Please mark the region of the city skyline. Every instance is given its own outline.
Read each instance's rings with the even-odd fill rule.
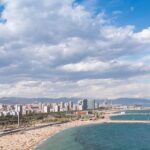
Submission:
[[[122,0],[103,0],[99,1],[71,0],[49,0],[36,2],[35,0],[1,0],[0,3],[0,97],[57,97],[76,97],[99,98],[116,98],[123,97],[146,98],[150,98],[150,48],[150,23],[148,19],[149,9],[150,2],[138,0],[136,2]]]
[[[44,103],[38,102],[39,103],[21,104],[0,104],[0,117],[5,116],[17,116],[19,112],[20,115],[26,115],[34,113],[37,114],[41,113],[45,113],[56,112],[56,113],[63,112],[75,112],[89,110],[95,110],[100,108],[101,107],[108,107],[112,106],[111,102],[107,103],[104,101],[100,103],[99,101],[93,100],[83,99],[81,99],[76,102],[68,101],[69,102],[64,102],[62,101],[53,103],[51,102]]]

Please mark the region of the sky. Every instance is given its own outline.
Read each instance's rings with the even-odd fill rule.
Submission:
[[[0,97],[8,97],[12,96],[19,97],[51,97],[55,98],[60,97],[113,98],[128,97],[139,98],[150,98],[150,21],[149,17],[150,11],[150,0],[62,0],[64,1],[56,0],[26,0],[0,0]]]

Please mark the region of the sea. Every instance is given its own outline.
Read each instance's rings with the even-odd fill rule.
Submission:
[[[36,148],[36,150],[150,150],[150,124],[123,124],[119,124],[106,123],[102,124],[88,125],[86,126],[78,127],[65,130],[53,136],[48,139],[43,143]],[[147,111],[127,111],[125,115],[118,116],[112,117],[112,119],[121,120],[149,120],[150,116],[150,110],[145,110]]]

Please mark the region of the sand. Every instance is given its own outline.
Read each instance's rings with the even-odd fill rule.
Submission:
[[[85,125],[92,124],[107,122],[107,120],[108,118],[104,119],[103,119],[88,121],[81,121],[79,120],[66,123],[60,125],[56,125],[33,130],[21,132],[10,135],[6,135],[2,137],[0,137],[0,150],[33,150],[36,146],[49,137],[52,136],[57,133],[65,129],[71,128],[73,127]]]

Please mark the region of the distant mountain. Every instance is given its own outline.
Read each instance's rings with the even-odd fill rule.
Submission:
[[[66,97],[58,98],[33,98],[17,97],[2,97],[4,98],[0,98],[0,103],[5,104],[22,104],[37,103],[41,102],[44,103],[48,103],[57,102],[55,103],[62,102],[66,102],[71,101],[76,103],[79,99],[80,98],[64,98]]]
[[[77,103],[78,100],[82,98],[73,98],[75,97],[69,98],[65,97],[59,98],[33,98],[17,97],[2,97],[4,98],[0,98],[0,103],[5,104],[22,104],[37,103],[41,102],[44,103],[48,103],[57,102],[55,103],[62,102],[66,102],[71,101],[75,103]],[[137,104],[145,106],[150,106],[150,99],[134,98],[119,98],[117,99],[113,99],[111,100],[112,104],[125,105],[133,105]],[[96,101],[98,101],[98,102],[102,104],[105,100],[100,99]]]
[[[135,105],[136,104],[146,106],[150,106],[150,99],[146,99],[142,98],[144,99],[140,98],[117,98],[119,99],[114,99],[112,102],[112,104],[129,105],[127,106],[131,105]]]

